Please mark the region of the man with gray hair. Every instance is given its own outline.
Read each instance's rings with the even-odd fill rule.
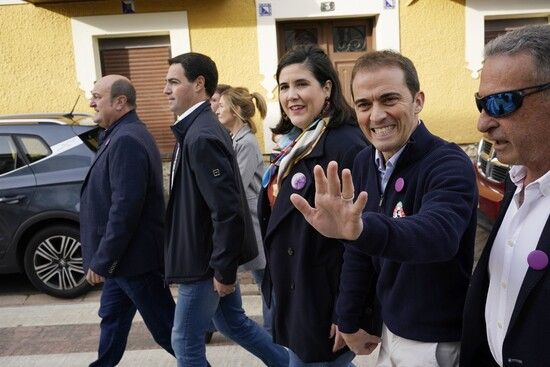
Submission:
[[[550,25],[537,25],[514,30],[493,40],[485,47],[485,60],[478,93],[474,96],[480,113],[478,129],[494,142],[494,149],[499,161],[512,165],[500,213],[473,275],[465,306],[461,358],[461,366],[526,366],[533,367],[549,365],[550,355],[548,340],[550,325],[550,268],[549,264],[550,242]]]

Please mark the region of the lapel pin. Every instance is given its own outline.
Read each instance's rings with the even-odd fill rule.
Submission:
[[[403,205],[401,201],[397,203],[393,211],[393,218],[401,218],[406,217],[406,214],[403,208]]]
[[[549,260],[548,255],[544,252],[540,250],[535,250],[531,252],[530,252],[527,258],[528,266],[535,270],[542,270],[546,268],[548,264]]]
[[[305,185],[306,181],[306,177],[303,173],[299,172],[295,174],[294,174],[291,180],[291,186],[296,190],[301,190]]]
[[[395,184],[395,188],[396,192],[401,192],[403,190],[405,183],[404,179],[401,177],[400,177],[396,180]]]

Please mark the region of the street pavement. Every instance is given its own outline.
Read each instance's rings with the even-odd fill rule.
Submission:
[[[99,319],[98,314],[100,291],[95,290],[78,299],[70,300],[61,300],[37,292],[22,275],[0,275],[0,367],[67,367],[86,366],[95,359],[99,333]],[[151,367],[176,366],[175,359],[155,344],[138,313],[135,319],[130,334],[126,351],[119,367]],[[245,350],[216,332],[207,348],[207,357],[213,367],[263,367],[263,363]],[[256,285],[246,275],[241,277],[241,291],[243,295],[243,306],[248,316],[261,324],[261,299]],[[486,241],[490,225],[480,217],[476,241],[475,259],[477,260]],[[373,367],[378,350],[373,355],[356,357],[354,364],[358,367]],[[171,288],[173,295],[176,296],[175,288]]]
[[[0,367],[61,367],[86,366],[95,358],[99,332],[99,318],[97,314],[99,304],[100,290],[93,291],[81,298],[73,300],[61,300],[29,290],[26,292],[0,292]],[[123,367],[176,366],[175,359],[156,345],[138,313],[135,319],[130,334],[126,351],[119,366]],[[207,347],[207,358],[213,367],[250,367],[263,366],[263,363],[245,350],[224,337],[219,333],[215,333],[211,342]],[[243,305],[247,315],[257,322],[261,323],[261,299],[255,284],[242,284]],[[356,366],[372,366],[372,357],[356,357],[354,362]],[[171,292],[176,295],[174,287]]]

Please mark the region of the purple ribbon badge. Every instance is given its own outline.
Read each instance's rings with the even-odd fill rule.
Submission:
[[[405,182],[403,178],[401,177],[399,177],[396,181],[394,186],[396,191],[397,192],[401,192],[403,189],[405,185]]]
[[[540,250],[535,250],[531,252],[530,252],[527,258],[528,266],[535,270],[542,270],[546,268],[548,264],[549,260],[548,255],[544,252]]]
[[[299,172],[295,174],[294,174],[291,180],[291,186],[296,190],[301,190],[305,185],[306,181],[306,177],[303,173]]]

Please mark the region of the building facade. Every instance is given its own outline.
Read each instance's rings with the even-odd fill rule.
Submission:
[[[205,53],[213,58],[218,65],[221,83],[247,87],[264,95],[268,101],[268,115],[257,135],[266,153],[271,147],[269,127],[279,119],[275,73],[278,57],[295,43],[309,41],[320,44],[332,59],[349,97],[349,77],[354,60],[363,52],[374,49],[394,49],[411,58],[417,67],[427,102],[421,116],[433,132],[459,144],[475,143],[480,137],[475,127],[478,114],[473,99],[482,65],[483,46],[486,40],[510,28],[525,24],[549,22],[550,4],[547,0],[532,0],[525,2],[510,0],[322,0],[155,0],[101,0],[97,1],[61,0],[0,0],[0,114],[58,111],[70,111],[76,101],[76,111],[91,112],[87,102],[94,81],[105,74],[118,73],[129,76],[134,82],[138,91],[138,112],[149,125],[162,151],[168,155],[173,141],[168,126],[174,121],[162,92],[168,57],[190,51]]]

